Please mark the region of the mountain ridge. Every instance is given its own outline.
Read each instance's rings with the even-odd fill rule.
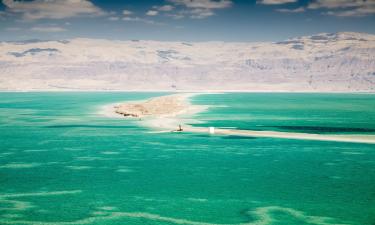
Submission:
[[[177,91],[192,90],[196,91],[209,90],[278,91],[327,92],[375,92],[375,35],[362,33],[346,32],[324,33],[293,38],[278,42],[165,42],[137,40],[127,41],[80,38],[52,41],[0,42],[0,90],[145,90],[156,90]]]

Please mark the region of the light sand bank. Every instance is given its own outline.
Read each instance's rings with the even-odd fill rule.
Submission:
[[[202,127],[193,127],[186,124],[198,121],[192,121],[191,116],[208,108],[204,106],[195,106],[189,103],[189,98],[198,94],[175,94],[166,96],[158,97],[142,102],[133,102],[125,103],[115,106],[113,110],[119,115],[130,117],[143,118],[140,122],[145,126],[158,129],[163,132],[176,130],[181,123],[184,132],[190,132],[207,133],[209,132],[208,128]],[[245,130],[231,129],[215,128],[215,134],[224,135],[230,135],[254,137],[282,138],[287,139],[313,140],[322,141],[350,142],[355,143],[362,143],[375,144],[375,135],[331,135],[317,134],[299,133],[287,132],[267,131]]]
[[[192,106],[188,101],[189,96],[190,98],[194,94],[173,94],[175,95],[170,95],[153,98],[143,102],[133,102],[125,103],[115,106],[115,112],[124,116],[133,117],[140,117],[138,118],[145,117],[175,117],[181,114],[187,113]]]
[[[362,143],[375,144],[375,135],[329,135],[317,134],[299,133],[287,132],[267,131],[245,130],[224,129],[216,128],[214,134],[225,135],[256,137],[280,138],[287,139],[314,140],[319,141],[332,141],[341,142]],[[191,132],[203,132],[208,133],[208,128],[188,127],[184,131]]]
[[[191,119],[192,115],[203,111],[207,109],[207,106],[197,105],[192,105],[189,100],[193,96],[198,95],[194,93],[179,93],[181,94],[176,94],[152,98],[145,101],[129,102],[106,106],[105,115],[109,115],[108,110],[109,108],[112,112],[112,117],[119,117],[117,116],[138,118],[140,123],[144,126],[159,130],[158,132],[163,131],[168,131],[169,132],[177,129],[180,124],[185,128],[187,123],[198,122]]]

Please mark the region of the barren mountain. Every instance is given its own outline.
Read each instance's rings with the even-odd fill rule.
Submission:
[[[128,41],[119,41],[77,38],[69,40],[55,41],[46,41],[32,40],[21,42],[0,42],[0,90],[172,90],[235,90],[258,91],[346,91],[350,92],[363,91],[375,91],[375,35],[356,33],[340,33],[326,34],[302,37],[271,43],[243,43],[209,42],[188,43],[184,42]]]

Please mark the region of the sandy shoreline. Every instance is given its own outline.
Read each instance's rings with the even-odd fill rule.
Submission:
[[[192,105],[188,99],[199,94],[200,93],[182,93],[152,98],[145,101],[133,102],[111,105],[111,108],[107,107],[106,111],[116,115],[116,117],[129,117],[138,118],[140,123],[144,126],[146,126],[160,131],[155,132],[169,132],[176,131],[181,124],[184,132],[209,133],[209,129],[206,127],[195,127],[187,125],[189,123],[199,123],[191,118],[194,114],[207,110],[208,106]],[[246,130],[215,128],[215,134],[222,135],[274,138],[308,140],[360,143],[375,144],[375,135],[328,135],[320,134],[298,133],[289,132],[267,131]]]

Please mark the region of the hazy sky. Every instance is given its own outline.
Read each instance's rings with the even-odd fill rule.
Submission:
[[[324,32],[354,31],[358,32],[375,33],[375,0],[232,0],[91,0],[27,0],[22,1],[8,0],[0,0],[0,40],[53,39],[65,39],[79,37],[115,39],[125,40],[134,39],[172,41],[276,41],[295,36],[307,35]]]

